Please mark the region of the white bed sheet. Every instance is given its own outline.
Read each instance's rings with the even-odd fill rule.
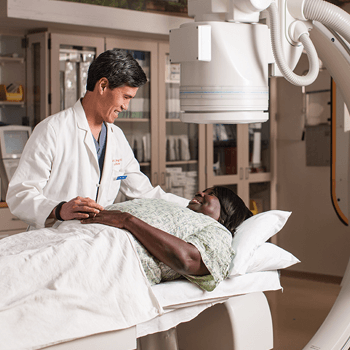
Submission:
[[[130,238],[130,234],[125,231],[102,225],[78,225],[73,222],[65,222],[56,230],[49,228],[21,233],[4,239],[0,241],[0,350],[32,350],[58,343],[99,333],[128,328],[156,317],[163,312],[142,269],[140,261]]]

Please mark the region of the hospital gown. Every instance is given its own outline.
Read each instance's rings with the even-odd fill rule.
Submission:
[[[230,263],[234,256],[234,252],[231,247],[232,237],[231,233],[222,225],[212,218],[208,216],[160,199],[138,199],[134,200],[115,204],[106,208],[109,210],[119,210],[123,212],[128,212],[147,223],[155,227],[171,234],[195,246],[199,251],[203,261],[211,275],[203,276],[193,276],[187,275],[183,276],[205,290],[211,291],[224,279],[228,276],[229,268]],[[151,255],[143,245],[134,237],[134,242],[144,270],[149,281],[152,285],[165,281],[174,280],[182,276]]]

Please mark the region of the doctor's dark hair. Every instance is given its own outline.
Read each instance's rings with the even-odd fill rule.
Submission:
[[[219,199],[220,205],[220,217],[218,221],[230,231],[234,235],[237,227],[244,221],[253,215],[252,213],[246,206],[242,199],[234,192],[230,189],[226,187],[220,186],[214,186],[213,191],[214,195]]]
[[[111,49],[113,50],[108,50],[100,54],[91,64],[88,71],[87,86],[87,91],[93,91],[97,82],[104,77],[108,79],[110,89],[112,89],[126,85],[130,87],[139,87],[143,85],[147,82],[147,78],[143,70],[137,61],[133,57],[131,54],[127,53],[123,50]]]

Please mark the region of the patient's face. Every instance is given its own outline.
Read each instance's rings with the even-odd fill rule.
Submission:
[[[215,219],[216,220],[218,220],[220,216],[220,204],[219,200],[214,194],[212,188],[210,188],[202,192],[198,192],[195,196],[190,202],[187,207],[188,208],[196,212],[204,214],[209,216]]]

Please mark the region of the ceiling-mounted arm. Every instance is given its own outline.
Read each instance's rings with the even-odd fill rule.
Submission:
[[[347,12],[336,6],[332,4],[322,0],[288,0],[288,9],[293,17],[297,19],[304,20],[311,20],[316,21],[321,23],[327,27],[332,29],[343,37],[350,43],[350,16]]]
[[[296,43],[301,42],[303,45],[309,60],[309,70],[307,76],[299,76],[294,73],[287,63],[282,49],[281,36],[281,27],[279,21],[279,13],[276,4],[273,2],[267,9],[270,21],[271,39],[271,44],[275,60],[277,65],[285,79],[294,85],[301,86],[306,86],[312,84],[318,76],[319,70],[319,62],[316,50],[312,42],[309,37],[309,28],[301,21],[297,21],[291,24],[289,32],[291,39]]]
[[[312,20],[314,29],[311,32],[311,38],[317,50],[318,55],[341,91],[349,111],[350,109],[350,58],[349,54],[350,32],[350,14],[334,5],[322,0],[288,0],[287,4],[290,12],[295,18],[302,20]],[[345,40],[345,45],[338,41]]]
[[[284,77],[292,84],[300,86],[307,86],[314,82],[318,75],[319,67],[317,53],[309,37],[308,28],[304,23],[310,21],[317,21],[330,28],[350,42],[350,16],[348,13],[334,5],[321,0],[287,0],[287,6],[290,13],[296,20],[289,27],[289,34],[292,40],[297,43],[299,41],[302,43],[309,59],[310,67],[308,74],[302,77],[296,76],[292,71],[286,62],[282,51],[281,36],[281,27],[278,19],[279,15],[277,7],[274,2],[267,8],[270,18],[271,41],[275,59],[278,66]]]

